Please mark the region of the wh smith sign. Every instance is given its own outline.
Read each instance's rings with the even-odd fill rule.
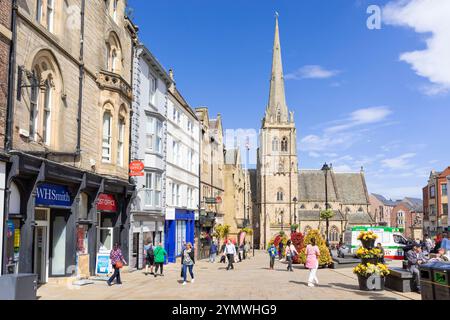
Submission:
[[[67,187],[63,186],[48,184],[42,184],[37,187],[36,195],[35,204],[41,206],[46,206],[71,207],[72,203],[69,191]]]

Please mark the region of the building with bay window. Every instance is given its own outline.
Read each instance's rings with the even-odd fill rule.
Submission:
[[[87,276],[107,272],[97,268],[97,253],[108,252],[115,242],[120,243],[124,254],[128,254],[129,209],[134,187],[128,180],[130,118],[132,97],[131,79],[132,51],[137,39],[137,29],[125,15],[126,0],[113,1],[95,0],[90,1],[18,0],[18,9],[12,13],[17,19],[12,38],[16,46],[9,64],[15,74],[12,92],[14,98],[8,108],[11,122],[10,131],[6,136],[10,163],[7,171],[5,209],[8,232],[15,234],[7,244],[3,266],[5,272],[36,273],[40,282],[45,283],[51,277]]]
[[[166,196],[167,124],[166,116],[168,105],[168,89],[172,82],[168,74],[149,50],[142,44],[136,48],[134,55],[133,82],[134,99],[133,106],[132,133],[131,160],[143,161],[144,165],[143,175],[133,178],[137,190],[136,197],[132,205],[132,211],[130,233],[130,241],[133,245],[130,255],[130,266],[140,269],[144,266],[144,244],[149,243],[157,244],[164,241],[164,229]]]
[[[195,218],[198,214],[199,184],[199,159],[200,153],[199,130],[199,122],[194,111],[191,108],[176,87],[173,77],[173,71],[170,71],[170,75],[173,82],[169,89],[168,97],[167,120],[167,176],[166,185],[167,191],[165,223],[165,248],[168,253],[169,262],[175,262],[177,257],[181,255],[183,242],[194,244],[195,222]]]

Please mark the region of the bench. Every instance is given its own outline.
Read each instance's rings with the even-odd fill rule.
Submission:
[[[361,261],[360,259],[350,258],[338,258],[334,257],[333,259],[333,263],[330,268],[335,269],[337,269],[355,267],[361,263]]]
[[[393,267],[389,268],[390,274],[386,277],[385,282],[385,287],[395,291],[402,292],[412,292],[414,287],[414,281],[413,274],[407,270],[400,268]]]

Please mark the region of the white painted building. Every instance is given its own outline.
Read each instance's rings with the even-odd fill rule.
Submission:
[[[168,92],[167,125],[167,178],[166,182],[167,194],[166,207],[167,205],[166,220],[166,239],[165,248],[168,253],[169,258],[169,262],[175,262],[176,258],[181,254],[181,247],[183,242],[190,242],[194,245],[194,236],[195,220],[198,215],[199,187],[199,156],[200,152],[199,129],[199,122],[194,112],[182,96],[175,86],[174,81]],[[171,80],[173,81],[173,73],[170,72]]]
[[[164,232],[166,191],[167,123],[168,89],[172,82],[166,71],[148,49],[141,44],[135,49],[133,72],[133,90],[134,98],[133,107],[132,132],[131,161],[138,160],[142,161],[145,167],[143,176],[135,177],[134,180],[137,187],[137,196],[132,206],[130,233],[130,267],[139,269],[143,267],[145,255],[143,247],[145,243],[149,241],[155,244],[164,241]]]

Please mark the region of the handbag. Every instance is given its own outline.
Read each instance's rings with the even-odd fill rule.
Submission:
[[[120,269],[123,268],[123,262],[122,261],[118,261],[117,263],[116,261],[115,267],[116,269]]]

